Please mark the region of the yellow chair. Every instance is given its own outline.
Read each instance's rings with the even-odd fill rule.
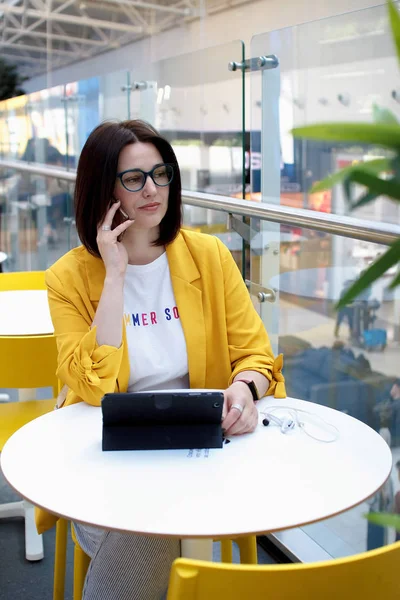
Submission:
[[[73,594],[73,600],[81,600],[83,591],[86,574],[90,563],[90,558],[82,549],[76,541],[74,548],[74,571]]]
[[[66,564],[68,531],[68,521],[64,519],[60,518],[56,524],[55,549],[54,574],[53,589],[53,600],[64,600],[65,590]]]
[[[55,339],[53,335],[41,336],[0,336],[0,384],[1,388],[30,389],[50,386],[53,390],[53,398],[48,400],[38,400],[0,403],[0,452],[9,437],[23,425],[53,409],[58,390],[56,377],[57,359],[57,352]],[[0,505],[0,518],[20,516],[25,518],[26,556],[27,560],[38,560],[43,558],[43,547],[42,538],[37,533],[34,520],[34,507],[27,502],[22,501]],[[46,289],[44,272],[19,272],[17,273],[0,273],[0,291]]]
[[[63,519],[59,519],[56,526],[56,545],[54,575],[54,585],[53,600],[64,600],[65,590],[66,552],[68,529],[68,522]],[[73,587],[73,600],[81,600],[86,575],[90,562],[90,558],[81,548],[74,534],[73,527],[71,523],[71,533],[74,544],[74,564]],[[240,538],[233,540],[238,544],[240,552],[240,559],[242,564],[257,564],[257,548],[255,535]],[[232,562],[232,540],[226,539],[221,541],[221,560],[224,562]]]
[[[0,273],[0,291],[30,290],[46,290],[45,279],[45,271],[25,271],[23,272]]]
[[[57,522],[56,527],[56,539],[55,552],[54,575],[53,600],[64,600],[65,594],[66,562],[66,556],[68,535],[69,521],[60,518]],[[81,600],[82,596],[85,578],[90,561],[89,557],[82,549],[79,545],[74,534],[72,523],[71,524],[71,535],[74,542],[74,561],[73,584],[73,600]]]
[[[30,421],[50,411],[54,408],[57,391],[56,369],[57,365],[57,352],[55,339],[53,335],[43,336],[0,336],[0,386],[7,388],[27,388],[52,387],[54,398],[47,400],[36,400],[20,402],[0,403],[0,452],[9,437],[21,427]],[[0,505],[0,518],[23,517],[25,521],[26,560],[40,560],[43,556],[43,546],[42,537],[37,534],[34,516],[34,507],[29,503],[23,500],[18,502],[14,502]]]
[[[236,538],[233,540],[238,546],[240,554],[240,560],[241,564],[251,564],[256,565],[258,561],[257,558],[257,541],[255,536],[246,536],[244,537]],[[221,552],[221,563],[232,563],[233,559],[232,550],[232,540],[228,539],[222,539],[220,540],[214,540],[220,542]]]
[[[400,542],[380,549],[349,557],[319,563],[257,566],[218,564],[209,562],[178,559],[174,561],[171,571],[167,600],[219,600],[224,597],[234,600],[264,600],[268,598],[275,600],[344,600],[360,599],[365,600],[397,600],[400,596],[400,583],[397,569],[400,562]]]

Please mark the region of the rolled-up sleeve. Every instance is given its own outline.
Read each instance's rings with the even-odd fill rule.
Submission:
[[[238,268],[230,252],[222,242],[218,242],[224,276],[225,301],[229,351],[232,369],[229,386],[240,372],[250,370],[262,373],[271,382],[266,395],[273,395],[278,398],[286,397],[284,378],[282,373],[283,361],[283,356],[274,357],[268,335],[263,324],[252,303],[249,293]]]
[[[123,342],[119,348],[106,345],[98,345],[96,339],[96,327],[91,328],[92,317],[89,313],[86,305],[80,296],[69,289],[65,291],[65,286],[50,268],[46,273],[46,280],[49,304],[58,350],[58,364],[57,375],[61,382],[65,384],[83,400],[92,405],[100,406],[102,397],[106,393],[114,392],[123,354]]]

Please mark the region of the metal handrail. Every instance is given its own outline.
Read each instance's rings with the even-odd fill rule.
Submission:
[[[281,224],[315,230],[330,234],[386,245],[390,245],[400,238],[400,226],[394,224],[374,222],[341,215],[329,214],[303,209],[297,209],[272,203],[264,202],[260,203],[212,194],[188,191],[183,190],[182,195],[183,203],[193,206],[221,211]],[[38,175],[49,176],[74,182],[76,178],[76,171],[69,171],[45,165],[20,161],[0,160],[0,167],[18,170]]]
[[[211,209],[221,210],[226,212],[292,226],[315,230],[327,233],[380,244],[389,245],[400,238],[400,226],[392,224],[375,222],[339,215],[322,213],[305,209],[297,209],[281,205],[263,202],[259,203],[228,197],[196,192],[182,191],[182,199],[185,204]]]
[[[22,161],[8,160],[0,159],[0,167],[9,169],[13,169],[35,175],[49,176],[70,181],[75,181],[76,177],[76,170],[67,171],[67,170],[39,163],[33,163]]]

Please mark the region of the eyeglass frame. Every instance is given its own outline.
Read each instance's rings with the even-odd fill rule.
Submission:
[[[128,169],[116,174],[116,177],[120,180],[121,184],[127,191],[131,193],[135,193],[141,191],[145,187],[148,177],[150,176],[154,184],[158,187],[166,187],[171,184],[174,176],[174,165],[171,163],[160,163],[156,165],[148,172],[138,168],[132,169]],[[129,172],[141,172],[144,176],[144,180],[143,184],[139,189],[135,190],[129,190],[123,182],[122,178],[124,174]],[[155,181],[153,177],[154,170],[158,168],[163,166],[172,167],[172,176],[170,180],[167,184],[160,184]]]

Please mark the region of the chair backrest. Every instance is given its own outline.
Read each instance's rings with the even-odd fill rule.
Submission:
[[[44,335],[40,336],[0,336],[0,388],[27,388],[52,387],[54,398],[58,392],[58,383],[56,375],[57,365],[57,349],[54,335]]]
[[[25,271],[23,272],[0,273],[0,291],[29,290],[46,290],[45,279],[45,271]]]
[[[232,565],[182,559],[178,559],[173,563],[167,600],[219,600],[224,597],[233,600],[264,600],[268,598],[275,600],[335,600],[353,600],[359,598],[363,600],[398,600],[400,596],[400,579],[398,572],[400,561],[400,542],[379,549],[349,557],[319,563],[257,566],[253,565]]]
[[[0,336],[0,388],[29,388],[52,387],[54,398],[58,393],[58,382],[56,377],[57,361],[57,350],[54,335],[43,335],[39,336]],[[0,273],[0,291],[33,290],[46,290],[45,271],[25,271],[23,272]]]

